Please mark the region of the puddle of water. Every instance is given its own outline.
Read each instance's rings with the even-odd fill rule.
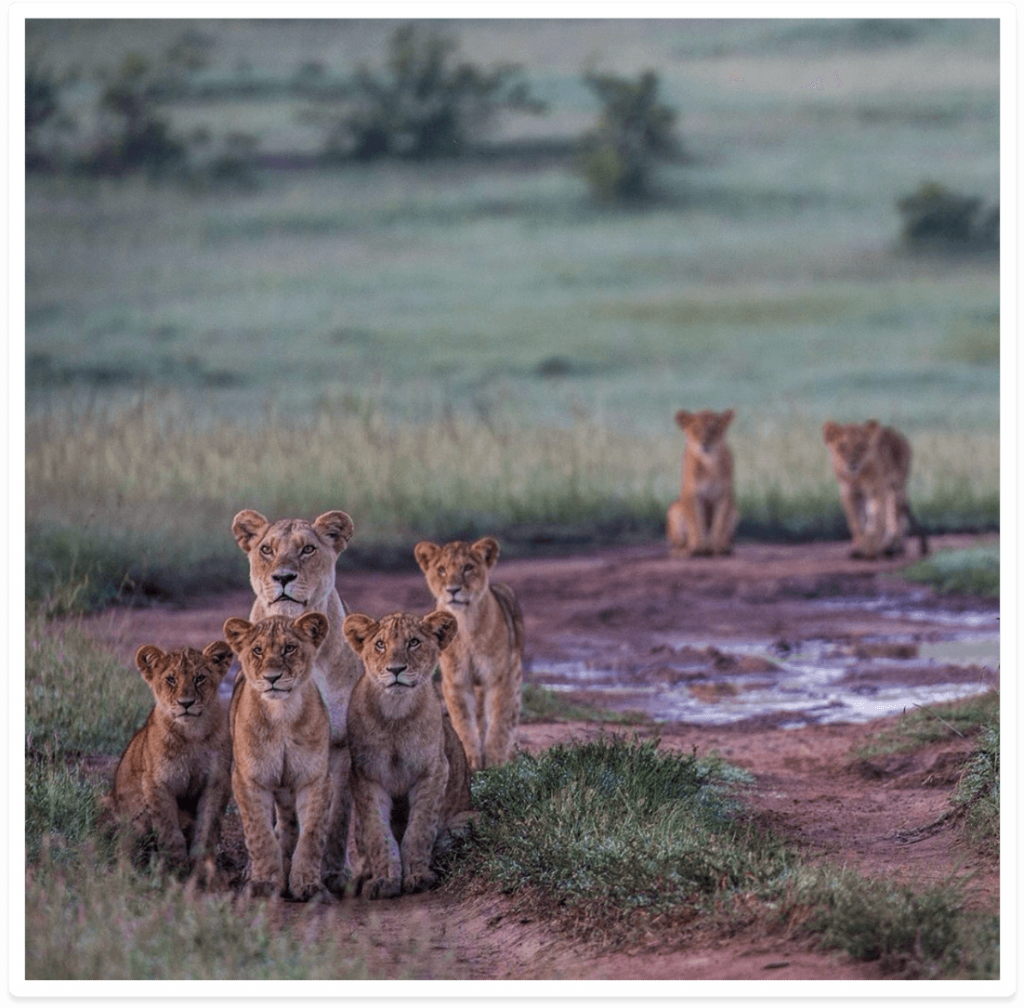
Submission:
[[[863,638],[862,644],[905,645],[902,649],[884,647],[866,657],[834,640],[806,640],[782,657],[772,651],[769,641],[712,641],[656,636],[651,644],[668,646],[644,655],[623,653],[622,642],[577,638],[563,640],[571,660],[534,664],[532,679],[556,691],[592,691],[602,693],[603,702],[618,710],[640,710],[657,721],[680,721],[708,725],[724,724],[759,716],[792,714],[792,719],[781,719],[779,728],[797,728],[809,723],[860,722],[897,714],[913,707],[963,698],[990,689],[999,667],[998,623],[993,614],[922,612],[922,619],[932,624],[932,632]],[[892,615],[903,623],[917,614],[901,610]],[[702,656],[696,652],[711,647],[726,661],[716,662],[714,652]],[[954,614],[959,621],[959,631],[951,632]],[[957,681],[941,681],[944,674]]]

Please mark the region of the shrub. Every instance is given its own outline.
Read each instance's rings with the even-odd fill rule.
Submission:
[[[904,245],[915,250],[981,251],[999,249],[999,207],[995,206],[982,214],[982,199],[951,192],[935,182],[926,182],[914,193],[897,200],[896,205],[903,220],[901,235]]]
[[[385,156],[414,159],[457,156],[468,151],[484,132],[495,114],[503,108],[539,112],[543,107],[529,95],[527,85],[519,79],[519,67],[505,63],[487,71],[467,62],[454,62],[459,43],[437,29],[408,24],[396,29],[390,39],[387,67],[378,74],[360,66],[347,98],[343,116],[331,126],[324,150],[329,157],[368,160]]]
[[[47,62],[44,50],[38,45],[26,45],[25,93],[25,163],[27,171],[51,169],[61,157],[55,146],[56,134],[73,128],[73,122],[63,110],[61,92],[76,78],[73,73],[58,75]]]
[[[594,130],[584,136],[580,158],[580,170],[595,198],[607,202],[626,202],[646,199],[652,195],[652,174],[655,161],[678,158],[681,154],[680,147],[671,130],[677,113],[657,101],[658,77],[653,71],[644,71],[635,82],[610,75],[588,74],[583,79],[604,106]]]

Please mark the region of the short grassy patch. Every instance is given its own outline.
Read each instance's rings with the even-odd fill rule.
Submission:
[[[996,689],[967,698],[918,708],[904,714],[894,725],[877,730],[856,752],[857,758],[868,758],[895,752],[908,751],[923,745],[957,736],[971,736],[994,726],[998,729],[1000,694]]]
[[[902,572],[905,578],[933,586],[938,592],[946,594],[962,594],[998,598],[1000,593],[1000,555],[998,545],[959,550],[943,551],[917,563]]]
[[[520,718],[523,723],[546,721],[591,721],[624,724],[635,724],[649,720],[645,715],[625,712],[620,713],[582,704],[569,702],[559,693],[536,684],[526,684],[522,692],[522,706]]]

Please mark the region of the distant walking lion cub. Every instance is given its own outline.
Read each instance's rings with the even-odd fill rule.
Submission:
[[[443,697],[464,747],[472,771],[506,762],[512,755],[521,706],[522,656],[524,633],[523,616],[514,592],[507,585],[491,582],[489,575],[501,551],[496,539],[486,536],[471,544],[456,540],[442,547],[423,540],[413,549],[438,609],[455,615],[460,630],[454,642],[440,656]]]
[[[724,439],[726,431],[734,416],[734,409],[728,409],[720,413],[705,409],[695,413],[680,409],[675,416],[676,422],[686,434],[680,497],[669,506],[666,517],[666,532],[671,555],[705,556],[731,553],[738,517],[733,488],[733,456]]]
[[[839,485],[841,501],[853,541],[850,552],[851,557],[866,559],[900,555],[904,550],[904,539],[909,527],[919,537],[921,556],[929,552],[927,536],[911,511],[906,491],[911,459],[911,449],[908,439],[898,431],[873,419],[862,423],[841,424],[830,420],[823,425],[823,436],[830,453],[833,469]]]
[[[360,882],[366,898],[386,898],[430,888],[438,881],[431,864],[437,840],[445,840],[457,816],[470,808],[469,775],[464,749],[433,686],[432,677],[440,655],[449,648],[458,631],[456,617],[437,610],[422,618],[408,613],[393,613],[377,621],[361,614],[348,615],[342,628],[350,646],[366,667],[352,694],[348,715],[348,736],[352,754],[351,785],[356,811],[356,847],[367,862]]]

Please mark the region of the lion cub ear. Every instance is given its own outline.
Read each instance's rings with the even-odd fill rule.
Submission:
[[[693,414],[686,410],[680,410],[676,412],[674,419],[677,425],[684,430],[686,430],[687,425],[693,417]]]
[[[151,644],[140,646],[135,656],[135,662],[137,667],[147,681],[156,673],[158,662],[166,656],[160,648]]]
[[[437,555],[441,552],[441,548],[432,542],[426,541],[421,541],[414,546],[414,555],[417,562],[424,572],[428,572]]]
[[[374,634],[379,627],[379,623],[367,616],[357,613],[353,613],[346,617],[342,627],[343,633],[351,649],[357,654],[361,654],[363,646],[368,638]]]
[[[332,510],[321,515],[312,523],[314,529],[330,543],[338,554],[344,551],[354,532],[354,523],[348,514],[339,510]]]
[[[436,640],[441,651],[448,647],[454,639],[458,631],[458,623],[456,617],[447,611],[434,611],[423,618],[422,623],[426,629]]]
[[[484,537],[474,542],[471,547],[471,551],[478,556],[488,569],[493,567],[499,557],[500,551],[500,546],[497,540],[492,537]]]
[[[830,444],[840,436],[841,432],[841,425],[834,421],[830,420],[824,423],[823,428],[823,436],[826,444]]]
[[[239,653],[249,632],[254,625],[248,621],[241,618],[230,618],[223,624],[223,633],[230,647],[235,653]]]
[[[261,514],[255,510],[247,509],[237,513],[232,524],[232,532],[238,544],[243,551],[248,553],[256,541],[264,532],[269,524],[268,520]]]
[[[723,432],[728,426],[734,418],[735,412],[733,408],[728,408],[720,414],[720,420],[721,428]]]
[[[329,623],[327,617],[319,612],[311,612],[302,615],[294,621],[293,625],[297,632],[311,643],[318,649],[323,643],[329,631]]]
[[[213,671],[222,678],[227,672],[231,664],[233,657],[232,649],[226,642],[218,640],[210,643],[203,650],[203,655],[210,661]]]

